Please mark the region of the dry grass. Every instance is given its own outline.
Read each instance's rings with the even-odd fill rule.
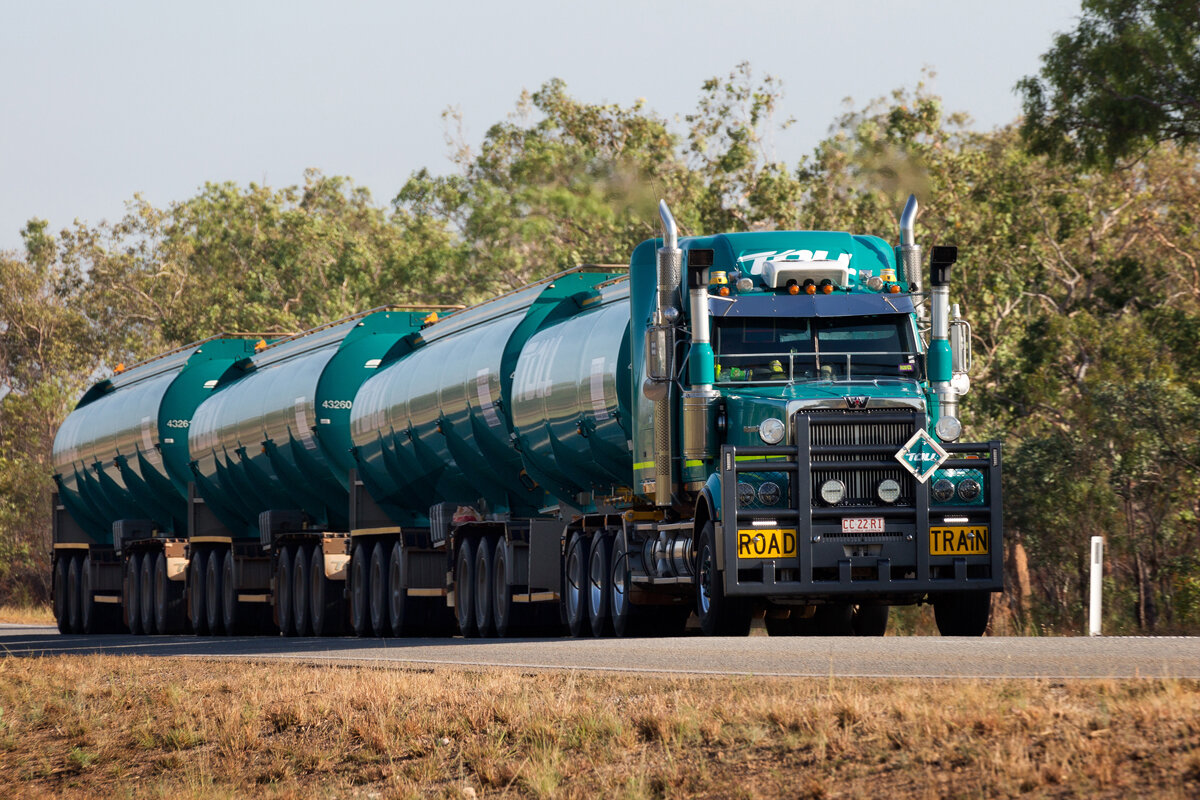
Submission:
[[[35,606],[0,604],[0,623],[7,624],[23,624],[54,625],[55,621],[52,608],[48,606]]]
[[[379,669],[90,656],[0,660],[0,782],[6,797],[488,797],[973,797],[1194,797],[1200,794],[1200,682],[902,681],[754,678],[682,678],[549,672]]]

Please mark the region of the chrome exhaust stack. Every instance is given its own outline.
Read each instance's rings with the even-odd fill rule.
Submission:
[[[914,226],[919,206],[915,195],[910,194],[901,216],[900,225],[900,244],[895,250],[897,263],[904,279],[908,284],[910,293],[917,294],[923,291],[922,269],[923,265],[923,254],[921,246],[915,240]],[[916,304],[919,319],[924,319],[925,315],[924,303]]]
[[[655,504],[662,506],[670,505],[673,492],[672,425],[670,410],[670,390],[674,377],[673,357],[675,345],[675,330],[680,318],[680,313],[676,300],[681,282],[683,253],[678,246],[678,228],[665,201],[660,200],[659,210],[664,229],[664,242],[657,252],[657,298],[655,311],[646,332],[645,359],[647,377],[642,388],[644,395],[654,403]]]

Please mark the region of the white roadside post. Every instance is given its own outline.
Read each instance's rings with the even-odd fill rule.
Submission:
[[[1091,541],[1090,605],[1089,626],[1089,636],[1101,636],[1101,610],[1104,540],[1103,536],[1092,536]]]

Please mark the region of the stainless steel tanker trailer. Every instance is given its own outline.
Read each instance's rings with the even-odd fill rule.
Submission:
[[[679,238],[666,204],[659,205],[666,236],[636,247],[628,269],[585,265],[466,309],[382,308],[274,342],[216,337],[135,366],[93,386],[62,426],[55,443],[54,550],[55,612],[63,632],[128,629],[137,632],[504,636],[567,629],[574,635],[678,634],[692,616],[705,634],[745,634],[758,617],[772,635],[884,633],[890,606],[930,602],[943,635],[980,635],[988,624],[991,593],[1002,589],[1001,444],[960,442],[959,399],[969,388],[970,328],[948,301],[954,247],[933,247],[929,290],[912,230],[917,203],[910,197],[895,248],[878,237],[834,232],[762,232]]]

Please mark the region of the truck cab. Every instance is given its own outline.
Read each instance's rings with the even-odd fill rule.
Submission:
[[[697,614],[706,633],[740,633],[760,614],[772,633],[883,633],[890,605],[932,602],[940,631],[953,635],[979,635],[987,626],[991,593],[1002,589],[1000,442],[962,443],[957,401],[969,388],[969,327],[948,304],[949,272],[958,255],[954,248],[933,248],[931,292],[923,290],[921,249],[911,239],[916,200],[910,199],[896,248],[879,237],[812,231],[745,233],[678,239],[668,209],[661,207],[667,236],[639,247],[631,264],[634,372],[643,379],[634,426],[634,481],[644,500],[659,509],[670,533],[643,550],[642,566],[650,582],[687,578],[694,588]],[[691,526],[670,528],[675,519],[690,519]],[[670,442],[660,433],[668,417]],[[669,557],[682,548],[689,559]]]

